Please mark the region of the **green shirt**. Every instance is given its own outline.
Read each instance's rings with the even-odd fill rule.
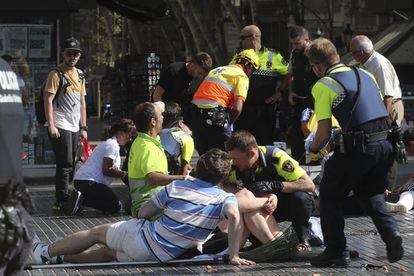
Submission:
[[[146,175],[152,172],[157,172],[167,174],[168,172],[168,166],[167,159],[159,139],[155,139],[144,133],[138,133],[138,135],[131,146],[128,164],[129,187],[132,200],[132,205],[131,209],[133,217],[136,217],[140,206],[151,198],[151,196],[164,186],[146,186]]]

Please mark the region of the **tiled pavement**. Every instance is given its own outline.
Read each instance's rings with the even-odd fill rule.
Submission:
[[[309,262],[262,263],[251,267],[240,267],[219,264],[201,265],[148,266],[134,266],[111,268],[98,268],[44,269],[26,270],[24,275],[129,275],[133,274],[170,275],[219,274],[268,275],[285,275],[296,274],[309,275],[326,274],[356,275],[370,273],[377,274],[386,272],[385,268],[373,268],[366,272],[361,270],[361,265],[370,264],[381,267],[385,265],[388,272],[394,274],[407,270],[409,274],[414,273],[414,256],[413,252],[414,232],[414,225],[413,210],[409,214],[396,216],[400,224],[401,232],[404,240],[405,254],[404,259],[392,265],[387,262],[385,248],[371,221],[366,217],[346,218],[346,229],[345,229],[350,249],[359,251],[360,258],[353,261],[349,268],[326,268],[320,269],[311,267]],[[51,211],[54,197],[52,186],[31,186],[30,190],[38,212],[34,215],[35,225],[35,230],[40,239],[51,242],[58,236],[64,236],[75,231],[85,229],[104,223],[110,223],[129,218],[128,216],[114,215],[106,215],[90,209],[85,209],[79,217],[56,216]],[[125,187],[116,185],[114,189],[121,198],[125,198],[127,191]]]

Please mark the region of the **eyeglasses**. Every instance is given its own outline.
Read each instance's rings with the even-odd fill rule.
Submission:
[[[240,41],[241,39],[242,41],[253,36],[254,35],[241,35],[240,37]]]
[[[65,51],[64,55],[68,57],[78,57],[80,56],[80,52],[78,51]]]

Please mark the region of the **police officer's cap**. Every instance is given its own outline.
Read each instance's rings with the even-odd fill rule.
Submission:
[[[82,52],[80,45],[80,41],[73,37],[69,37],[71,38],[66,39],[63,44],[62,46],[63,50],[75,50],[81,52]]]

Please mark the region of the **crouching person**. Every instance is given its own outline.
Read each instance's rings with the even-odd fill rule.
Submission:
[[[44,263],[62,255],[64,261],[77,263],[81,262],[130,261],[154,261],[165,262],[176,258],[183,254],[186,250],[204,242],[211,233],[217,226],[221,219],[225,218],[229,220],[228,234],[229,252],[229,263],[237,265],[249,265],[255,263],[239,257],[239,247],[243,230],[243,226],[239,212],[235,195],[224,192],[216,186],[228,177],[231,169],[231,163],[228,154],[218,149],[213,149],[201,156],[197,164],[198,179],[175,181],[165,187],[152,196],[150,200],[141,206],[138,213],[138,217],[131,220],[97,226],[91,229],[78,232],[70,235],[50,245],[38,241],[33,248],[33,260],[37,263]],[[105,245],[97,250],[89,248],[98,243]],[[162,214],[157,220],[153,221],[147,219]]]

